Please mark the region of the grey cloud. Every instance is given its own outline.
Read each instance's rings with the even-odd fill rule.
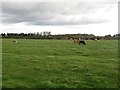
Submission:
[[[103,4],[87,3],[84,2],[74,3],[69,2],[71,3],[53,2],[38,2],[40,3],[35,2],[31,3],[33,2],[16,2],[4,2],[2,5],[2,18],[3,16],[2,22],[5,23],[10,23],[10,24],[14,23],[27,22],[28,24],[37,25],[74,25],[85,24],[102,23],[109,21],[104,18],[102,19],[97,18],[97,20],[89,17],[88,13],[93,13],[97,11],[97,9],[102,8],[110,9],[109,8],[111,7],[107,7]],[[77,18],[76,17],[76,16],[81,16]],[[110,6],[112,6],[111,4]],[[75,18],[77,19],[74,19]]]

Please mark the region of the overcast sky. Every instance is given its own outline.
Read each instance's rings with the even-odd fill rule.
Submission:
[[[2,2],[2,23],[0,23],[0,33],[5,33],[9,32],[18,33],[24,32],[25,33],[34,32],[51,31],[52,34],[67,34],[84,33],[98,35],[103,35],[112,34],[110,35],[117,34],[118,32],[118,3],[116,2],[82,2],[84,1],[75,2],[71,1],[73,2]]]

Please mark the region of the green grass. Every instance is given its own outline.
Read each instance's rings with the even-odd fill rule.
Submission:
[[[0,39],[0,89],[2,89],[2,39]]]
[[[118,41],[116,40],[108,40],[92,41],[88,40],[86,45],[79,45],[75,44],[71,41],[66,40],[40,40],[20,39],[19,38],[18,43],[14,43],[13,44],[12,39],[3,39],[2,43],[2,47],[3,77],[3,88],[116,88],[118,87],[117,82],[118,84]]]

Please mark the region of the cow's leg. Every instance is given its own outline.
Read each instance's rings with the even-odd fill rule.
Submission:
[[[74,39],[74,43],[75,45],[75,41]]]
[[[80,46],[80,41],[78,43]]]

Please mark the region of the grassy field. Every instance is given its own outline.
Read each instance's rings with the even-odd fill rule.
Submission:
[[[19,38],[18,43],[14,43],[13,44],[12,39],[3,39],[2,42],[2,46],[3,78],[3,88],[117,88],[118,78],[118,41],[116,40],[108,40],[92,41],[88,40],[86,45],[79,45],[75,44],[71,41],[67,40],[40,40],[20,39]]]

